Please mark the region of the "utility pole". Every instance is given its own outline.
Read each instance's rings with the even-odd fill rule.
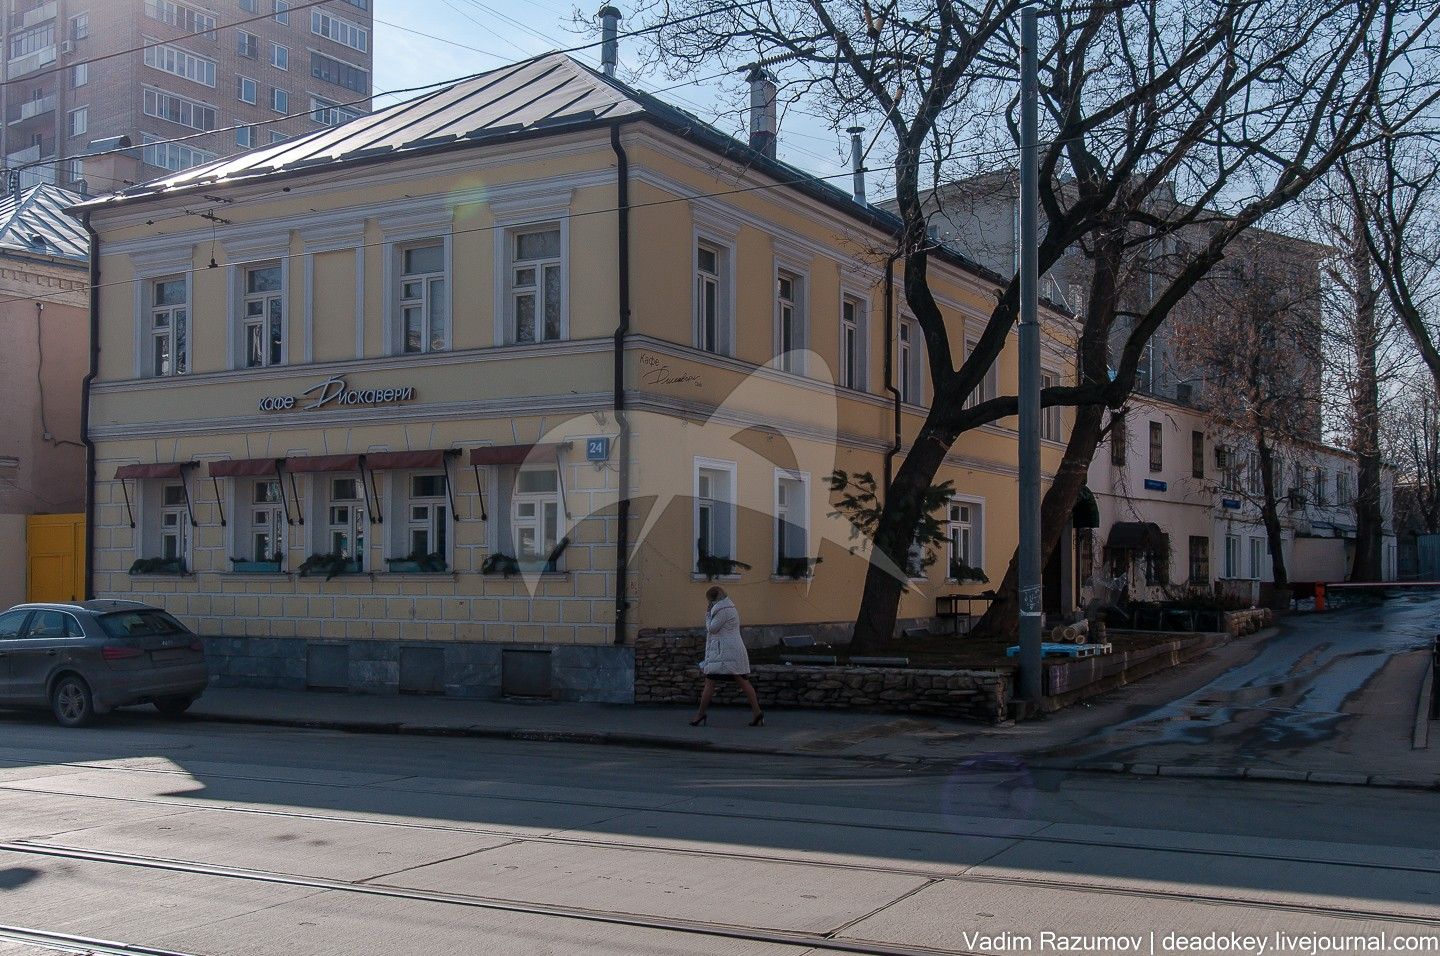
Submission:
[[[1019,253],[1020,289],[1019,324],[1019,550],[1018,577],[1021,696],[1034,704],[1043,697],[1042,664],[1042,610],[1040,502],[1040,333],[1038,319],[1038,112],[1037,15],[1032,5],[1021,11],[1020,220]]]

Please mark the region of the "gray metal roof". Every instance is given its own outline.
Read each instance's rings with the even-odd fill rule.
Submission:
[[[41,183],[23,192],[19,196],[7,195],[0,199],[0,254],[13,253],[63,258],[80,263],[88,262],[89,246],[88,234],[80,223],[64,211],[82,200],[80,195],[52,184]]]
[[[563,54],[555,53],[490,71],[333,127],[195,167],[87,202],[80,208],[94,208],[189,187],[229,183],[305,169],[316,170],[361,159],[402,157],[408,153],[460,143],[496,139],[567,125],[615,119],[645,111],[625,90]]]

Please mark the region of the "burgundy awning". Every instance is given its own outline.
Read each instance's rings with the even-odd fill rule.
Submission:
[[[529,444],[486,446],[471,449],[470,461],[472,465],[521,465],[533,457],[541,460],[557,457],[560,450],[570,447],[570,441],[561,443]]]
[[[438,468],[444,467],[445,450],[422,450],[417,451],[379,452],[368,453],[365,457],[366,466],[372,470],[404,470]]]
[[[259,477],[276,475],[278,471],[277,458],[263,458],[243,459],[209,462],[208,471],[211,477]]]
[[[119,466],[114,477],[118,480],[133,479],[181,479],[183,468],[194,467],[196,463],[192,462],[184,463],[170,463],[138,464]]]
[[[328,455],[326,456],[311,456],[293,457],[285,459],[285,467],[288,472],[297,473],[358,472],[360,468],[360,455]]]

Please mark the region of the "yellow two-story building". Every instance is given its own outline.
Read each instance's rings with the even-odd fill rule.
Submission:
[[[140,598],[166,607],[206,637],[217,681],[241,685],[631,700],[637,631],[699,623],[709,580],[722,580],[761,639],[809,624],[842,629],[857,609],[867,558],[847,523],[833,516],[827,477],[835,467],[880,476],[901,458],[924,413],[927,387],[922,335],[884,279],[898,222],[844,192],[773,159],[773,136],[744,144],[651,97],[557,53],[484,74],[374,114],[82,204],[98,266],[93,315],[99,360],[89,392],[91,594]],[[1006,426],[967,433],[940,475],[958,489],[947,515],[950,543],[903,598],[902,619],[929,618],[953,560],[1000,577],[1015,545],[1015,440]],[[943,249],[930,270],[958,352],[980,335],[999,279]],[[1008,347],[980,391],[1014,390],[1015,349]],[[1057,466],[1065,421],[1056,410],[1046,416],[1045,468]],[[1059,345],[1047,351],[1047,375],[1070,377],[1071,361]]]

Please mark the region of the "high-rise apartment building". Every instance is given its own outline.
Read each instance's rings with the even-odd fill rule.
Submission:
[[[75,189],[83,181],[80,156],[96,141],[128,135],[140,162],[139,178],[148,179],[344,121],[368,111],[372,89],[372,0],[332,0],[316,5],[287,0],[0,0],[3,11],[4,84],[0,86],[0,155],[7,170],[18,171],[21,188],[44,181]],[[85,183],[93,193],[120,188],[121,182]],[[197,134],[181,143],[167,141]]]

